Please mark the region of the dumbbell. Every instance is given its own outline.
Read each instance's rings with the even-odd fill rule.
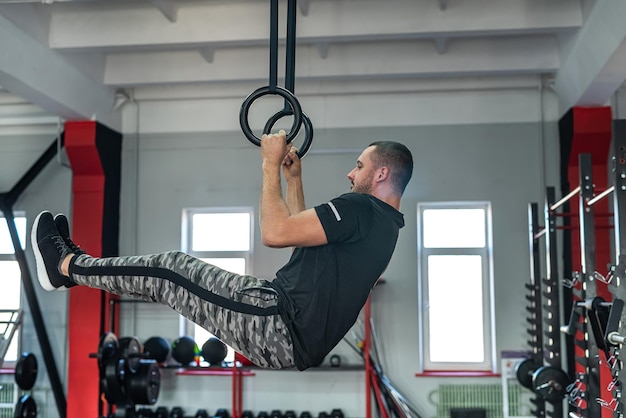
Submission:
[[[283,418],[282,412],[279,410],[272,410],[269,416],[269,418]]]
[[[248,410],[244,410],[242,413],[242,414],[241,418],[255,418],[254,413],[252,411]]]
[[[148,408],[141,408],[137,410],[135,417],[138,418],[155,418],[155,413],[152,409]]]
[[[195,418],[209,418],[209,415],[206,409],[198,409],[195,415]]]
[[[327,413],[323,411],[318,414],[318,418],[330,418],[328,414],[329,413]]]
[[[343,414],[342,410],[337,408],[338,409],[333,409],[330,414],[330,418],[344,418],[344,414]]]
[[[229,418],[229,414],[227,410],[222,408],[221,408],[217,410],[214,415],[215,418]]]
[[[300,417],[298,418],[312,418],[312,416],[310,412],[308,411],[303,411],[300,415]]]
[[[265,411],[261,411],[257,414],[257,418],[269,418],[269,414]]]
[[[285,410],[284,418],[297,418],[297,416],[293,410],[287,410],[286,412]]]
[[[158,407],[155,412],[155,418],[167,418],[169,417],[169,413],[167,408],[162,406],[160,407]]]
[[[169,414],[169,418],[184,418],[184,411],[182,407],[181,407],[175,406],[177,407],[173,407]]]

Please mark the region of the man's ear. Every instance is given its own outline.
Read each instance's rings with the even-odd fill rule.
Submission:
[[[389,176],[389,171],[388,167],[384,166],[380,168],[379,167],[378,172],[376,177],[376,181],[379,182],[385,181]]]

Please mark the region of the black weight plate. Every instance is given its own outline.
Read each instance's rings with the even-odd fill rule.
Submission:
[[[117,356],[119,347],[117,338],[114,333],[106,333],[101,337],[100,341],[97,355],[99,368],[103,374],[109,359]]]
[[[29,390],[33,387],[37,377],[38,366],[37,359],[33,353],[26,352],[21,355],[16,364],[15,371],[15,381],[19,388],[23,390]]]
[[[140,356],[143,350],[142,345],[138,338],[132,337],[125,337],[119,339],[118,343],[120,356],[126,358],[126,364],[128,368],[131,373],[135,373],[138,369],[139,365]]]
[[[29,395],[25,393],[18,401],[15,408],[14,414],[14,418],[36,418],[37,414],[37,407],[35,402],[33,398]]]
[[[103,378],[101,380],[102,390],[107,401],[111,404],[126,404],[126,392],[125,388],[126,374],[126,360],[123,358],[114,358],[109,359],[106,365]]]
[[[126,386],[128,395],[130,399],[134,404],[149,405],[153,405],[157,400],[160,388],[160,370],[155,360],[145,360],[141,359],[138,364],[138,368],[137,373],[126,375]]]
[[[194,418],[209,418],[209,415],[207,410],[205,409],[198,409],[195,415],[194,414]]]
[[[169,413],[166,407],[161,406],[157,408],[155,412],[155,418],[167,418],[169,417]]]
[[[173,407],[169,415],[169,418],[184,418],[184,411],[182,407],[176,406],[174,407]]]
[[[525,359],[517,364],[515,370],[516,375],[517,379],[522,386],[532,390],[533,387],[532,380],[532,376],[535,371],[540,367],[534,360],[530,359]]]
[[[542,398],[551,403],[556,403],[562,401],[567,391],[566,388],[571,383],[568,375],[564,371],[559,368],[547,366],[543,366],[535,371],[532,376],[532,384],[534,392]]]
[[[141,408],[136,411],[136,418],[155,418],[155,413],[152,409],[148,408]]]
[[[227,410],[223,408],[221,408],[217,410],[214,415],[214,418],[218,417],[221,418],[230,418],[229,414]],[[278,412],[279,416],[280,415],[280,411],[275,411],[273,412]]]

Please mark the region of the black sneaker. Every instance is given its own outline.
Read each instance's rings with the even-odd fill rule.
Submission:
[[[54,222],[59,233],[59,234],[64,240],[66,245],[70,248],[71,252],[77,255],[86,254],[86,252],[73,242],[70,237],[70,233],[69,222],[66,216],[62,214],[57,214],[54,218]]]
[[[73,242],[70,237],[70,233],[69,222],[67,218],[64,214],[57,214],[54,218],[54,222],[60,235],[63,239],[66,245],[70,248],[71,252],[77,255],[86,254],[86,252]],[[64,285],[64,287],[60,287],[59,290],[65,290],[65,288],[69,288],[78,285],[72,281],[69,283]]]
[[[45,290],[52,291],[72,284],[71,280],[60,272],[61,263],[67,255],[72,253],[71,249],[67,246],[58,231],[51,213],[44,210],[35,219],[31,233],[31,241],[36,261],[38,278],[41,285]]]

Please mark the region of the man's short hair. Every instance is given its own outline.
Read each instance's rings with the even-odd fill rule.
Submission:
[[[406,146],[400,143],[393,141],[375,141],[369,145],[375,147],[372,157],[374,164],[378,167],[385,166],[389,168],[393,186],[396,191],[402,195],[412,175],[413,167],[413,161],[412,154]]]

